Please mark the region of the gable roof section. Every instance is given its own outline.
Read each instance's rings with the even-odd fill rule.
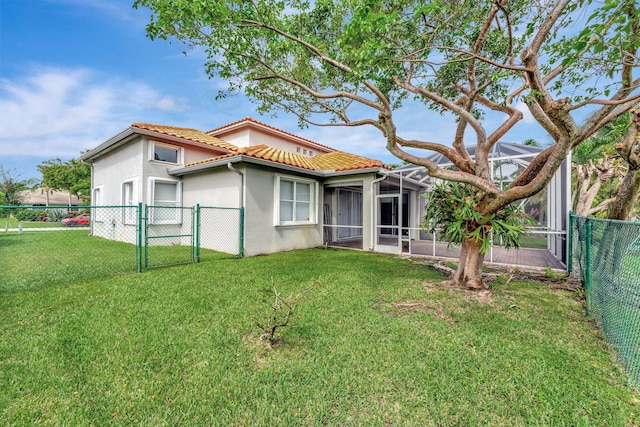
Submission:
[[[218,152],[233,152],[237,151],[238,147],[223,140],[196,129],[144,123],[133,123],[132,125],[95,148],[81,155],[80,160],[89,162],[129,142],[139,135],[143,135],[154,138],[161,138],[168,141],[199,146],[207,146],[212,148],[216,148]]]
[[[354,171],[366,169],[387,169],[381,161],[372,159],[349,153],[335,150],[331,148],[280,130],[249,118],[242,120],[218,129],[240,128],[249,124],[274,130],[297,140],[303,140],[331,151],[310,157],[271,147],[264,144],[246,147],[238,147],[219,138],[214,135],[191,128],[178,127],[143,123],[134,123],[122,132],[89,152],[81,156],[81,160],[89,161],[126,143],[137,134],[164,139],[177,142],[201,144],[219,149],[225,154],[215,155],[211,158],[181,166],[172,169],[173,173],[183,173],[195,167],[199,169],[219,166],[220,161],[227,159],[233,159],[239,161],[251,160],[259,162],[266,161],[275,167],[286,166],[320,173]]]
[[[237,146],[226,142],[221,139],[207,133],[195,129],[144,123],[133,123],[131,127],[149,131],[169,136],[183,139],[233,151],[237,150]]]
[[[236,157],[243,156],[251,158],[264,160],[280,164],[313,171],[352,171],[361,169],[380,168],[385,167],[381,161],[375,160],[349,153],[338,151],[318,155],[314,157],[309,157],[288,152],[278,149],[272,148],[263,144],[244,148],[239,148],[236,153],[232,153],[203,160],[185,165],[186,168],[198,165],[202,165]]]
[[[206,133],[213,136],[219,136],[230,133],[245,128],[251,128],[258,129],[270,134],[288,139],[312,147],[318,148],[324,151],[337,151],[333,148],[313,141],[283,130],[258,121],[250,117],[247,117],[243,119],[209,131]]]

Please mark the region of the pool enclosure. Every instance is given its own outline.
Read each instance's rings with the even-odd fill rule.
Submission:
[[[427,232],[421,226],[425,209],[429,209],[428,195],[434,183],[423,166],[405,165],[380,177],[344,183],[337,182],[324,185],[324,199],[325,243],[329,245],[388,253],[428,256],[443,258],[458,258],[460,248],[438,240],[438,236]],[[528,229],[528,233],[522,238],[522,248],[506,250],[498,239],[494,240],[491,249],[486,255],[485,260],[490,262],[522,266],[565,268],[567,257],[567,228],[571,197],[570,181],[571,177],[570,158],[567,158],[544,191],[520,202],[521,209],[534,219],[536,224]],[[498,142],[490,152],[490,164],[496,184],[506,188],[543,148]],[[430,158],[445,168],[450,162],[443,156],[436,154]],[[469,154],[473,157],[476,147],[469,147]]]

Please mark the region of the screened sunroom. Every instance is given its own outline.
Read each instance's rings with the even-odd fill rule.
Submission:
[[[405,165],[388,173],[384,178],[376,179],[371,192],[373,200],[351,199],[350,206],[362,203],[359,209],[365,212],[370,204],[373,216],[370,221],[358,220],[357,229],[342,230],[342,234],[346,239],[333,239],[332,245],[364,249],[363,239],[369,242],[369,249],[380,252],[427,256],[442,258],[459,258],[459,248],[439,240],[438,236],[427,232],[421,227],[425,209],[429,209],[428,195],[434,183],[423,166]],[[571,176],[570,159],[566,159],[544,191],[520,202],[521,209],[536,221],[521,240],[522,248],[506,250],[498,239],[494,240],[491,248],[484,259],[489,262],[521,266],[548,267],[565,269],[567,257],[567,229],[571,195],[570,180]],[[495,144],[490,154],[490,164],[496,184],[505,188],[516,178],[543,149],[537,147],[501,142]],[[443,167],[451,163],[443,156],[436,154],[430,158]],[[476,147],[469,147],[469,153],[473,158]],[[342,216],[342,227],[347,226]],[[367,227],[368,221],[373,227]]]

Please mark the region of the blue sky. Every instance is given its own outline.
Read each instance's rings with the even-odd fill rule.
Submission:
[[[146,37],[145,26],[149,20],[150,11],[132,9],[132,0],[0,0],[0,163],[4,168],[17,170],[23,179],[41,177],[36,166],[44,160],[60,157],[63,161],[78,157],[81,151],[95,147],[135,122],[145,122],[190,127],[206,131],[248,116],[335,148],[393,163],[400,162],[385,151],[383,137],[373,129],[318,128],[298,129],[296,117],[279,114],[277,118],[259,115],[252,104],[241,95],[215,101],[216,92],[225,86],[224,82],[208,79],[204,71],[204,55],[197,51],[181,53],[187,49],[178,42],[152,41]],[[403,137],[448,142],[452,134],[452,122],[419,108],[406,108],[398,119],[398,127]],[[506,136],[505,141],[520,142],[532,137],[546,143],[548,139],[527,116],[520,126]]]

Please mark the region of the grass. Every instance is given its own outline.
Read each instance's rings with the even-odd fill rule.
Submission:
[[[10,217],[8,224],[8,229],[17,229],[20,224],[25,228],[50,228],[63,227],[59,221],[54,222],[38,221],[19,221],[13,217]],[[7,221],[6,217],[2,217],[4,218],[0,218],[0,227],[3,232],[6,227],[7,229]]]
[[[585,320],[582,305],[573,294],[533,282],[495,283],[490,300],[441,286],[443,276],[411,260],[363,252],[315,249],[238,260],[207,251],[204,263],[151,270],[141,274],[103,271],[103,278],[90,271],[98,265],[85,240],[104,256],[117,251],[128,257],[129,246],[87,237],[85,232],[64,233],[68,247],[82,248],[85,256],[77,258],[74,268],[84,272],[65,281],[26,283],[18,279],[30,273],[6,267],[22,263],[22,253],[42,254],[40,262],[52,268],[39,246],[53,243],[0,235],[3,286],[0,305],[0,425],[354,425],[415,425],[426,426],[631,425],[639,414],[635,398],[609,348]],[[279,342],[271,349],[259,340],[253,319],[269,312],[261,291],[275,284],[283,294],[296,293],[311,285],[294,314],[291,327],[282,329]],[[32,277],[46,277],[42,271]]]

